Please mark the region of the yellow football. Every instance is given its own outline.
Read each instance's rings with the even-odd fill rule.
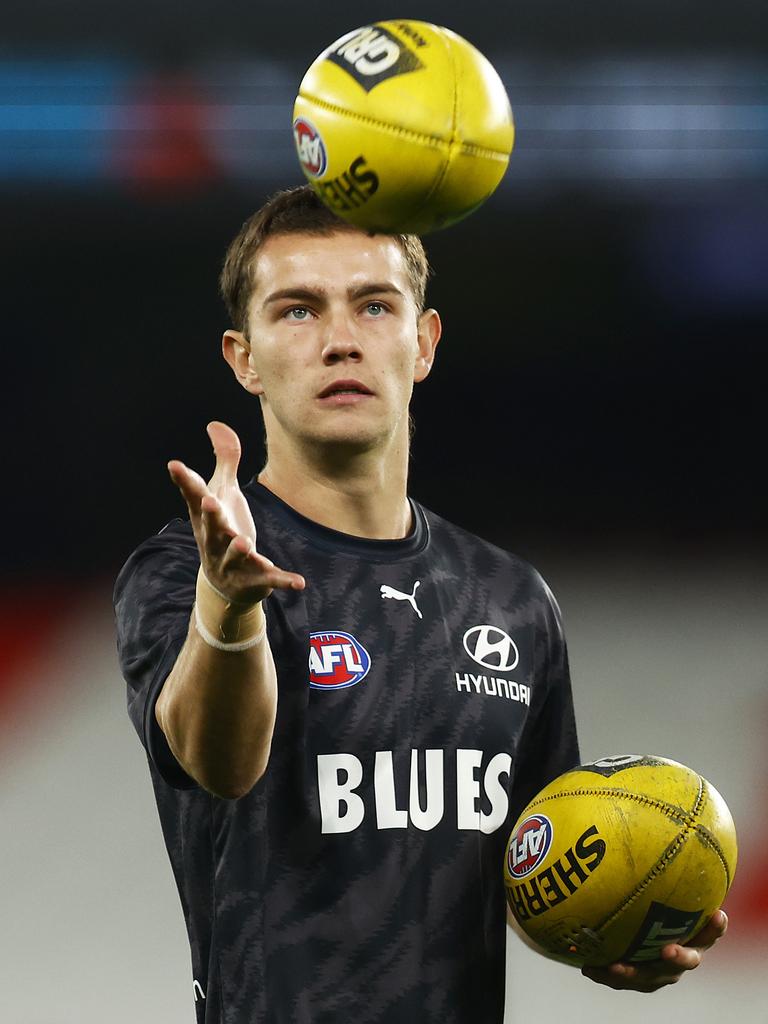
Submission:
[[[305,73],[295,102],[293,128],[299,161],[310,184],[329,207],[356,226],[369,231],[422,234],[453,223],[467,216],[490,196],[504,175],[515,138],[512,113],[505,89],[494,67],[476,48],[451,30],[417,20],[380,21],[347,33],[322,52]]]
[[[615,755],[570,770],[545,787],[526,807],[513,828],[506,850],[504,873],[508,904],[523,930],[546,954],[575,966],[656,960],[664,944],[689,940],[721,904],[732,882],[737,860],[735,825],[725,801],[711,784],[686,766],[657,756]]]

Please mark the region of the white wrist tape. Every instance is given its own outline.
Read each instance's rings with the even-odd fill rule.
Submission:
[[[262,603],[245,604],[232,601],[210,583],[201,567],[198,573],[194,611],[194,621],[195,629],[206,644],[219,650],[235,652],[246,650],[257,645],[264,639],[266,632],[266,620]]]
[[[263,640],[266,632],[266,620],[265,618],[259,633],[246,640],[232,642],[220,641],[213,636],[201,621],[200,617],[198,613],[197,606],[195,606],[195,629],[206,644],[216,649],[224,651],[236,652],[243,651],[256,646]]]

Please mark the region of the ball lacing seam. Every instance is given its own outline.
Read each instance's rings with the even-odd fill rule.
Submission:
[[[435,148],[442,149],[457,146],[464,155],[483,157],[496,160],[509,160],[509,153],[505,151],[482,146],[469,142],[446,141],[439,136],[417,131],[390,123],[368,115],[358,113],[305,93],[299,93],[300,97],[330,112],[342,115],[373,126],[398,136],[425,143]]]
[[[690,832],[695,830],[692,825],[684,829],[666,849],[658,860],[630,894],[594,929],[598,932],[607,929],[614,920],[622,914],[624,910],[637,900],[637,899],[654,879],[659,876],[668,865],[678,854],[689,838]]]
[[[656,808],[670,819],[679,821],[684,824],[696,824],[693,814],[678,806],[643,794],[637,794],[627,790],[608,788],[595,788],[582,787],[537,798],[527,806],[531,807],[566,796],[589,796],[624,799]]]
[[[720,861],[726,878],[726,885],[729,889],[731,882],[731,874],[724,851],[716,838],[701,822],[697,821],[693,811],[689,812],[678,806],[661,801],[655,798],[621,789],[581,787],[564,793],[556,793],[535,799],[527,806],[532,807],[566,796],[593,796],[603,798],[616,798],[630,800],[659,810],[668,818],[676,823],[683,825],[686,838],[689,832],[694,832],[699,839],[713,851]],[[703,804],[706,793],[702,785],[694,803],[694,811],[698,812]]]

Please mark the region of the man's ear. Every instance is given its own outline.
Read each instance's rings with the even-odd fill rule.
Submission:
[[[442,324],[438,313],[434,308],[426,309],[419,317],[418,324],[418,343],[419,349],[414,368],[414,381],[418,383],[425,379],[429,373],[434,361],[436,348],[442,334]]]
[[[222,339],[222,354],[240,383],[250,394],[260,395],[264,392],[260,379],[253,365],[251,346],[243,333],[231,329],[224,332]]]

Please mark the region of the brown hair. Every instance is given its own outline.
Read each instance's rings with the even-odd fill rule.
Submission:
[[[360,230],[342,219],[325,206],[309,184],[275,193],[259,210],[246,220],[228,248],[219,281],[221,294],[234,327],[247,335],[248,305],[255,286],[256,256],[271,235],[297,233],[328,235],[340,231],[356,231]],[[424,309],[426,284],[430,269],[421,240],[416,235],[400,234],[392,236],[402,250],[410,283],[419,313]]]

